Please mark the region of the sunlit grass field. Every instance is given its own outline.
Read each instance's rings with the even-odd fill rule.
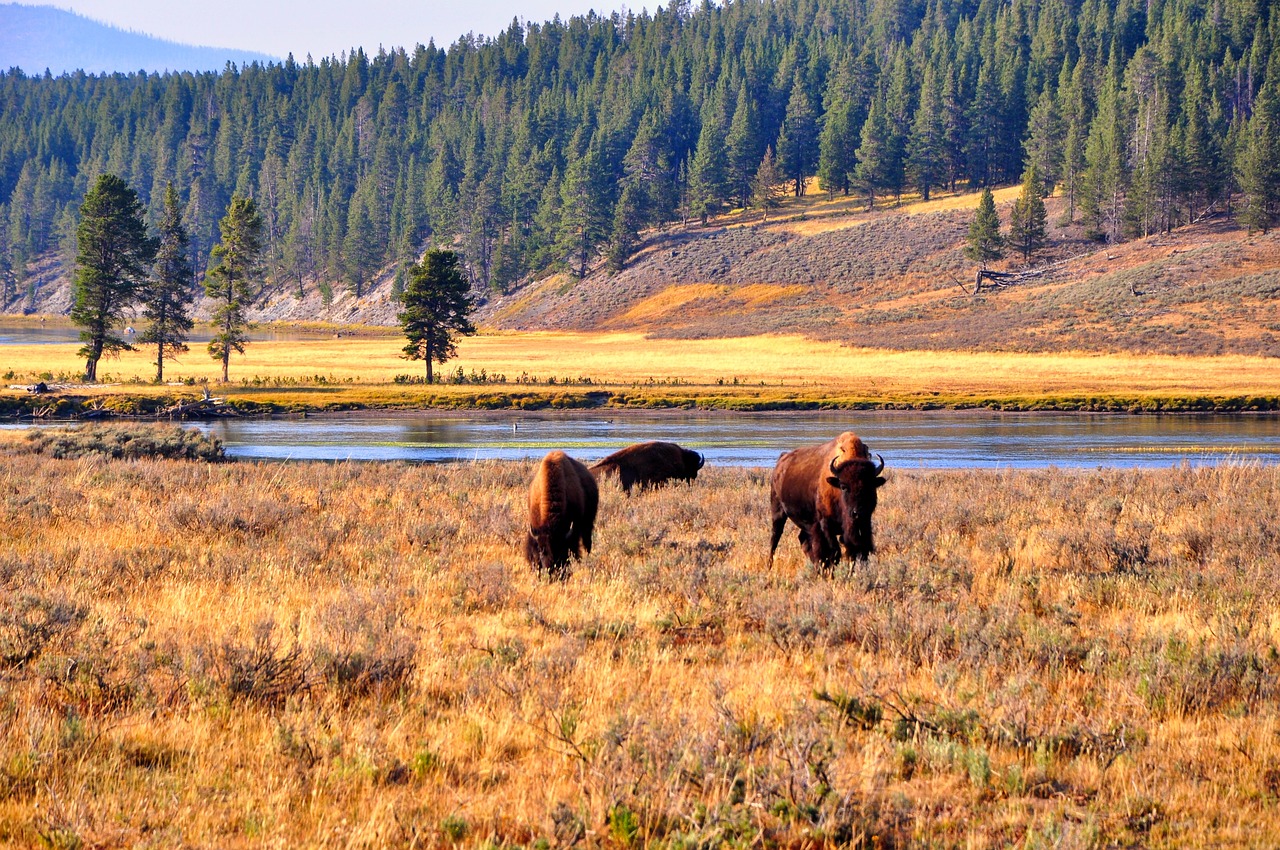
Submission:
[[[457,358],[437,370],[446,377],[460,369],[469,382],[485,375],[490,389],[540,388],[556,392],[587,387],[623,388],[691,401],[720,398],[956,405],[1005,399],[1031,404],[1068,398],[1183,399],[1195,397],[1274,397],[1280,394],[1280,359],[1242,356],[1188,357],[1116,354],[1108,355],[889,351],[851,348],[792,335],[706,340],[649,339],[638,333],[486,333],[459,341]],[[412,389],[391,386],[397,375],[420,377],[424,365],[403,359],[398,336],[349,337],[250,342],[245,355],[232,358],[231,383],[218,390],[231,396],[284,398],[305,407],[309,389],[324,388],[315,403],[411,405],[425,394],[449,393],[439,387]],[[73,380],[84,369],[75,344],[0,346],[0,371],[11,385],[43,380]],[[101,392],[145,393],[155,369],[149,352],[142,350],[104,361],[98,372],[117,385]],[[218,365],[197,347],[177,362],[166,364],[166,377],[175,380],[218,382]]]
[[[695,483],[627,498],[606,482],[594,550],[564,584],[537,579],[518,555],[531,463],[483,463],[442,466],[55,460],[23,453],[13,437],[0,467],[0,844],[55,847],[417,846],[421,847],[1270,846],[1280,842],[1280,539],[1280,469],[1255,467],[1153,471],[915,472],[891,470],[876,517],[878,555],[828,578],[811,572],[790,530],[768,568],[765,471],[707,468]]]

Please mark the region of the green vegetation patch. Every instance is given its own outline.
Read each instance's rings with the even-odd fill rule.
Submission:
[[[71,459],[94,455],[118,459],[157,458],[198,460],[213,462],[225,459],[224,447],[219,439],[193,429],[171,426],[130,424],[126,425],[98,425],[33,430],[19,449],[60,459]]]

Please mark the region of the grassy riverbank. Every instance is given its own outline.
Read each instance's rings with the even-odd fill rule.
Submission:
[[[396,337],[339,337],[251,343],[245,356],[234,359],[230,384],[217,384],[217,365],[196,350],[165,369],[177,385],[157,387],[146,382],[154,370],[146,351],[127,353],[100,366],[110,386],[72,386],[40,399],[11,388],[0,395],[0,408],[9,415],[45,410],[52,416],[73,415],[96,403],[121,413],[144,414],[192,397],[205,385],[245,413],[351,409],[589,407],[708,407],[741,410],[843,408],[950,408],[983,407],[1016,410],[1280,410],[1280,359],[1238,356],[1207,357],[949,352],[902,352],[849,348],[797,337],[771,336],[714,340],[656,340],[632,333],[497,333],[461,340],[458,357],[441,370],[449,383],[427,386],[417,382],[423,365],[402,359]],[[74,344],[7,345],[0,348],[0,372],[7,384],[74,383],[83,366]]]
[[[1280,791],[1279,547],[1280,471],[1237,467],[1139,472],[891,472],[876,518],[880,554],[832,580],[812,575],[789,531],[772,571],[764,564],[766,477],[755,470],[707,469],[694,485],[626,498],[606,483],[595,551],[564,585],[537,581],[517,555],[531,464],[393,465],[63,461],[16,453],[0,464],[0,594],[9,602],[0,609],[0,844],[60,846],[655,846],[859,843],[877,846],[1256,846],[1280,842],[1274,811]]]

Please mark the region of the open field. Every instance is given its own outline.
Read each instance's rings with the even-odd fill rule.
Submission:
[[[698,340],[650,339],[639,333],[488,333],[459,341],[459,357],[438,370],[446,376],[462,369],[466,383],[431,387],[392,383],[397,375],[421,375],[422,363],[403,360],[395,337],[352,337],[250,343],[245,356],[232,359],[232,384],[211,387],[249,409],[320,409],[446,405],[505,407],[553,403],[569,406],[659,406],[700,404],[725,407],[850,406],[1002,406],[1011,408],[1270,409],[1280,403],[1280,359],[1236,355],[1211,357],[864,350],[790,335]],[[74,343],[0,346],[0,372],[9,384],[31,384],[38,380],[73,382],[83,367]],[[145,351],[104,361],[99,371],[118,386],[70,389],[63,394],[82,400],[191,397],[196,388],[145,384],[154,371]],[[219,367],[198,350],[165,367],[174,380],[216,381]],[[51,404],[50,397],[33,397],[20,390],[6,391],[10,412]],[[488,382],[470,383],[483,372]]]
[[[773,570],[766,568],[766,477],[758,471],[707,469],[696,483],[628,498],[604,484],[596,549],[563,585],[537,580],[517,555],[530,464],[448,466],[59,461],[17,452],[10,441],[0,474],[0,832],[0,844],[58,847],[709,846],[1270,846],[1280,842],[1280,553],[1280,469],[1248,467],[1152,472],[890,473],[876,517],[879,554],[831,579],[812,574],[789,531]]]

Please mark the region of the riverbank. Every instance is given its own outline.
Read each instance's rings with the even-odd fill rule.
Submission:
[[[14,420],[67,421],[115,418],[213,418],[217,416],[262,416],[366,411],[405,412],[430,409],[510,411],[599,410],[621,411],[698,410],[759,413],[772,411],[975,410],[1014,412],[1179,413],[1271,412],[1280,410],[1280,394],[1264,395],[980,395],[944,396],[930,392],[889,396],[853,395],[816,389],[798,393],[779,389],[727,391],[719,387],[680,386],[676,387],[599,386],[595,388],[524,385],[434,385],[420,389],[389,385],[326,385],[281,387],[208,384],[211,393],[217,393],[218,405],[191,406],[205,398],[201,389],[137,385],[59,386],[38,394],[19,387],[0,391],[0,415]],[[185,413],[168,412],[181,407]]]
[[[875,518],[878,554],[831,579],[811,572],[790,529],[768,567],[767,480],[756,471],[707,468],[694,484],[626,497],[605,483],[593,551],[563,584],[536,579],[519,555],[532,464],[384,465],[65,461],[18,455],[0,464],[0,592],[10,603],[0,608],[0,843],[60,846],[196,845],[542,846],[907,845],[1255,846],[1280,841],[1274,814],[1280,754],[1277,649],[1280,573],[1272,530],[1280,496],[1277,468],[923,473],[891,469]]]
[[[1065,410],[1154,412],[1280,410],[1280,358],[898,351],[855,349],[793,336],[768,336],[715,340],[656,340],[629,333],[486,333],[459,341],[458,357],[438,369],[439,384],[421,383],[423,364],[402,358],[400,339],[386,336],[338,336],[336,332],[321,338],[269,340],[250,343],[244,356],[232,359],[231,383],[218,383],[218,366],[197,348],[165,367],[172,384],[158,387],[147,380],[154,370],[148,351],[127,352],[99,366],[107,385],[74,386],[83,366],[74,343],[0,346],[0,378],[12,388],[0,393],[0,415],[68,418],[87,415],[149,416],[210,391],[240,415],[356,410],[407,410],[433,407],[486,409],[697,408],[730,410],[917,409]],[[40,383],[73,385],[47,395],[33,396],[22,389]]]

